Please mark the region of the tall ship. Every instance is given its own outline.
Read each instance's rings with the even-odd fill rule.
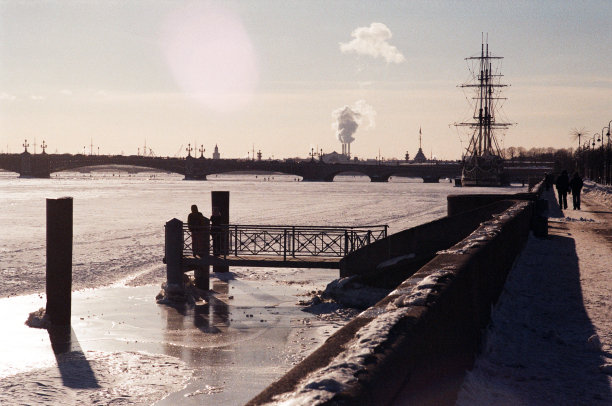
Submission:
[[[470,82],[459,85],[462,88],[473,91],[473,114],[470,120],[466,122],[456,123],[457,126],[463,126],[469,129],[469,142],[463,156],[461,182],[462,186],[499,186],[507,183],[504,174],[503,156],[496,135],[500,131],[505,130],[513,124],[498,121],[496,116],[505,98],[500,96],[502,88],[508,86],[501,83],[502,76],[500,70],[502,57],[490,55],[488,43],[483,40],[480,55],[466,58],[471,76]]]

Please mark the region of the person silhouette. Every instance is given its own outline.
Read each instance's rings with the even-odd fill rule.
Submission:
[[[580,196],[583,185],[583,181],[578,172],[575,172],[572,178],[569,183],[569,186],[571,190],[573,203],[573,210],[580,210],[581,202]]]
[[[567,194],[569,187],[569,179],[567,171],[563,170],[560,176],[556,180],[555,184],[558,194],[558,202],[561,209],[567,209],[568,205],[567,204]]]
[[[209,249],[210,221],[202,213],[198,211],[197,205],[191,205],[191,212],[188,216],[188,228],[191,234],[192,242],[192,250],[194,257],[198,256],[202,257],[203,256],[208,255]]]
[[[211,233],[213,244],[213,255],[218,257],[221,253],[221,223],[222,219],[220,211],[217,207],[213,207],[212,212],[210,219],[211,227]]]

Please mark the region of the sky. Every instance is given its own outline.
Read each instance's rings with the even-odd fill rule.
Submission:
[[[24,140],[39,153],[43,139],[51,153],[139,154],[144,148],[158,156],[186,156],[188,144],[204,149],[208,158],[217,144],[222,158],[244,158],[261,149],[263,158],[307,157],[312,150],[341,151],[342,126],[338,120],[349,115],[356,130],[350,137],[352,155],[361,158],[403,158],[407,151],[413,158],[419,147],[419,128],[425,155],[442,159],[459,159],[469,135],[453,125],[470,117],[469,96],[458,86],[470,78],[465,58],[479,54],[483,32],[492,54],[503,57],[501,68],[505,101],[498,118],[516,124],[499,137],[502,146],[577,148],[570,131],[585,128],[590,137],[612,121],[612,1],[382,1],[193,1],[147,0],[140,1],[0,0],[0,152],[22,152]]]

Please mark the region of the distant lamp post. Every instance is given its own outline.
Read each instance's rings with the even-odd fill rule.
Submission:
[[[608,139],[606,146],[605,163],[604,176],[605,180],[605,184],[608,185],[612,183],[612,172],[610,154],[610,128],[612,120],[607,124],[607,131],[606,135]],[[603,146],[603,128],[602,130],[602,148]]]
[[[314,148],[311,148],[311,150],[310,154],[309,154],[311,158],[311,162],[314,162],[314,158],[315,154],[314,152]]]
[[[26,153],[28,152],[27,149],[29,146],[28,141],[27,143],[27,139],[25,139],[23,144],[22,145],[25,149],[24,153],[25,151]]]
[[[190,143],[189,142],[187,147],[186,150],[188,153],[187,157],[191,157],[191,155],[190,155],[192,150],[194,149],[192,148]]]
[[[203,148],[203,144],[202,144],[199,149],[200,154],[201,152],[201,157],[199,158],[204,158],[203,154],[205,151],[204,146]]]
[[[46,152],[45,151],[48,146],[47,145],[43,139],[41,146],[42,150],[42,154],[46,154]]]

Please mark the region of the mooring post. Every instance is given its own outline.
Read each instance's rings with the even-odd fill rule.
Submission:
[[[70,196],[57,199],[46,199],[46,294],[47,298],[46,307],[46,312],[52,325],[70,326],[71,315],[72,256],[73,222],[73,200]]]
[[[170,293],[175,294],[181,294],[184,290],[182,260],[184,239],[183,232],[183,222],[175,218],[174,218],[165,224],[165,253],[167,276],[167,286],[166,290]]]
[[[226,256],[229,252],[229,231],[228,227],[229,223],[229,207],[230,191],[211,191],[211,201],[212,209],[217,208],[219,211],[221,218],[220,223],[224,226],[217,236],[213,237],[219,239],[220,254]],[[229,266],[221,265],[213,265],[213,272],[229,272]]]
[[[204,265],[199,265],[194,271],[194,278],[195,286],[200,289],[205,290],[210,290],[210,266],[208,265],[202,266]]]
[[[210,265],[198,265],[194,270],[194,278],[195,286],[200,289],[205,290],[210,290]]]

